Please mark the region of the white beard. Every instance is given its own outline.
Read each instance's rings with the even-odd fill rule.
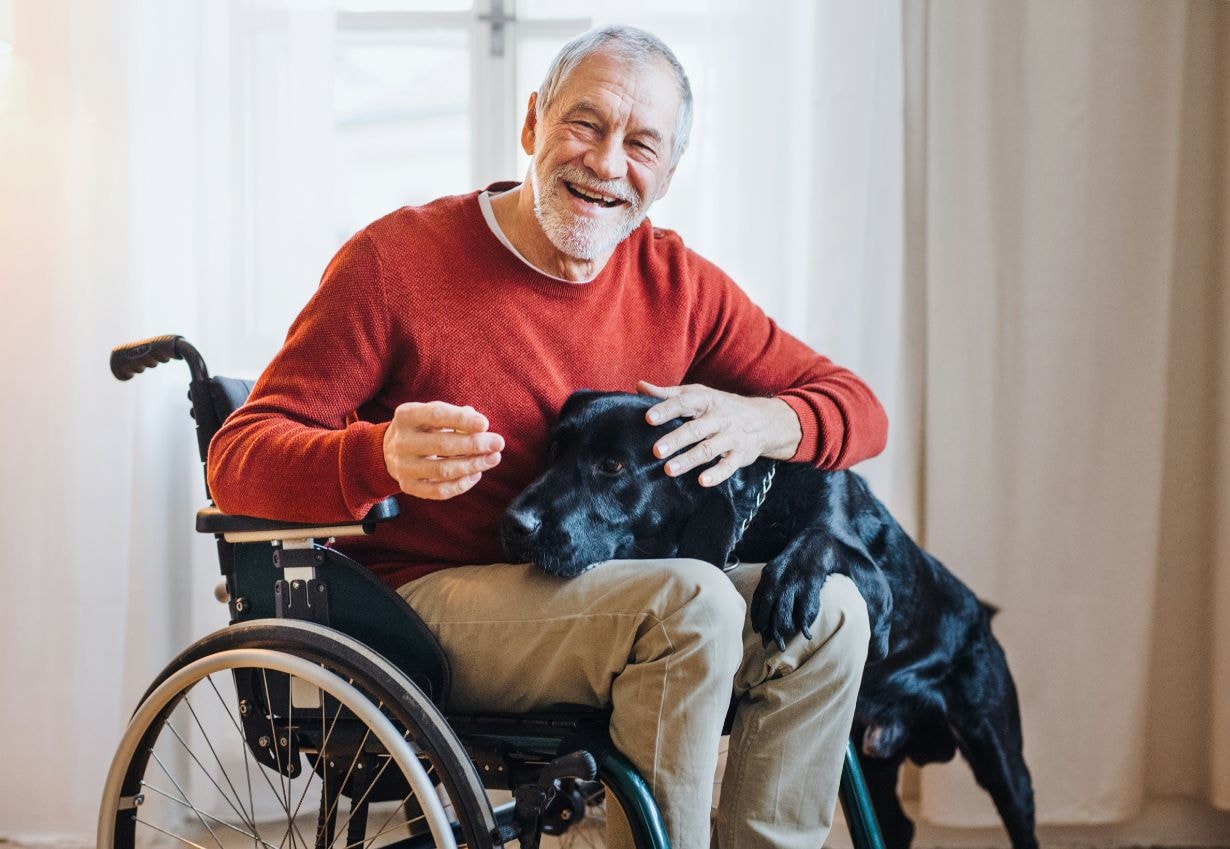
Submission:
[[[534,213],[542,229],[556,248],[568,256],[582,260],[593,260],[608,253],[634,230],[647,215],[648,206],[632,188],[622,181],[598,181],[571,165],[560,166],[551,175],[542,175],[536,161],[531,168],[531,181],[534,197]],[[627,201],[625,205],[613,209],[619,214],[609,216],[609,220],[596,220],[577,216],[565,206],[566,202],[555,189],[560,181],[591,187],[607,195]]]

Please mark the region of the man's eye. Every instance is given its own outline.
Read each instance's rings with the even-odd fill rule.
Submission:
[[[615,475],[619,474],[623,471],[624,467],[623,463],[613,458],[606,458],[599,463],[599,470],[605,474]]]

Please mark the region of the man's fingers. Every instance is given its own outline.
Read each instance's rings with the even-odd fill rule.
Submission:
[[[709,438],[720,431],[721,424],[716,417],[711,416],[702,418],[690,420],[656,442],[653,447],[654,455],[661,460],[688,446]]]
[[[667,399],[646,410],[646,421],[654,425],[660,424],[676,418],[696,418],[708,413],[711,409],[710,399],[703,395],[699,394],[681,394]]]
[[[699,481],[702,487],[710,487],[718,485],[731,477],[741,466],[728,454],[718,463],[701,473]]]
[[[658,424],[680,417],[697,417],[708,409],[708,397],[714,390],[697,391],[696,386],[679,386],[661,387],[642,381],[638,383],[638,390],[651,396],[666,399],[646,410],[646,421],[651,424]]]
[[[465,457],[495,453],[504,450],[504,438],[498,434],[484,432],[475,434],[441,431],[425,433],[414,431],[407,438],[408,443],[412,441],[414,453],[424,457]]]
[[[676,477],[695,468],[709,464],[723,455],[732,447],[721,435],[700,442],[681,455],[674,457],[666,464],[665,471],[668,476]]]
[[[435,401],[426,403],[416,402],[409,402],[399,405],[394,412],[394,417],[400,427],[414,428],[420,430],[450,429],[467,433],[482,433],[490,427],[488,419],[472,407],[452,405],[445,402]]]
[[[461,495],[473,487],[481,478],[481,473],[476,473],[460,479],[451,481],[432,481],[422,480],[414,482],[411,486],[403,489],[409,494],[416,497],[432,500],[446,500]]]
[[[472,407],[438,402],[408,402],[398,406],[385,433],[383,445],[386,469],[404,493],[421,498],[443,500],[457,496],[472,488],[481,478],[482,473],[498,465],[506,443],[501,435],[488,432],[489,420]]]
[[[404,485],[418,482],[439,483],[449,483],[487,471],[499,464],[502,454],[496,453],[460,458],[443,458],[417,457],[404,460],[398,468],[398,482]]]
[[[477,457],[462,459],[443,459],[423,461],[426,467],[427,473],[421,476],[425,479],[442,482],[453,481],[486,471],[498,465],[502,457],[498,452]]]
[[[659,398],[668,398],[681,393],[685,388],[681,386],[659,386],[643,380],[638,382],[637,387],[637,392]]]

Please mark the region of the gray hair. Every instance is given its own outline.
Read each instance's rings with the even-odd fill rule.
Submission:
[[[544,115],[563,81],[584,59],[593,54],[611,55],[637,66],[643,66],[654,60],[664,61],[674,74],[681,102],[677,114],[672,140],[671,165],[677,164],[687,146],[692,123],[693,100],[690,84],[683,67],[669,47],[657,37],[646,31],[626,25],[611,25],[584,33],[564,45],[551,64],[538,92],[536,111],[539,116]]]

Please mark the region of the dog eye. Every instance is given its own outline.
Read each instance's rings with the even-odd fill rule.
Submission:
[[[606,458],[599,463],[599,469],[602,473],[614,475],[622,472],[624,468],[624,464],[614,458]]]

